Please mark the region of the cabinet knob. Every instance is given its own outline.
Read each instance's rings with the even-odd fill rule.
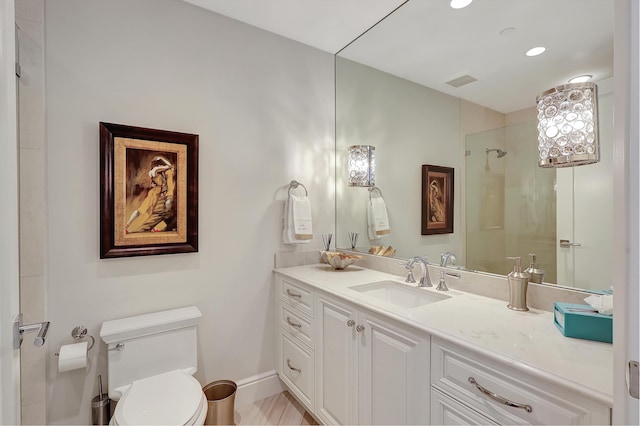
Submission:
[[[347,326],[349,327],[353,327],[355,324],[355,320],[350,319],[350,320],[347,321]]]
[[[356,331],[359,332],[360,332],[364,331],[365,327],[364,325],[357,325],[356,327]]]

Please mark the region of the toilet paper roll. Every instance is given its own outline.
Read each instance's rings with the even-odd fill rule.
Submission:
[[[84,342],[75,344],[63,345],[60,349],[59,353],[58,368],[59,372],[64,372],[77,369],[84,368],[87,366],[87,352],[88,342]]]

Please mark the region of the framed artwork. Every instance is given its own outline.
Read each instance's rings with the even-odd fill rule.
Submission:
[[[422,199],[421,232],[422,235],[453,233],[453,212],[454,180],[454,168],[429,165],[422,165]]]
[[[100,258],[109,258],[194,252],[198,252],[198,135],[166,131],[100,122]]]

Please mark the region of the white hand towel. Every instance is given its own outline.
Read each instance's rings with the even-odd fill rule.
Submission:
[[[390,230],[388,217],[387,212],[386,205],[382,197],[371,198],[371,209],[373,220],[373,224],[376,236],[381,236],[390,234]]]
[[[310,202],[307,197],[298,197],[294,195],[291,196],[293,203],[293,223],[294,235],[296,240],[310,240],[313,238],[312,225],[312,219]]]
[[[310,203],[307,197],[298,197],[294,195],[289,195],[288,199],[285,201],[284,212],[283,242],[287,244],[303,244],[310,243],[313,236],[312,231],[311,212]]]

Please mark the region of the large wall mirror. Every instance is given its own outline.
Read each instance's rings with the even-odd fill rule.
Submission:
[[[546,271],[545,283],[589,290],[608,289],[611,285],[611,267],[613,204],[613,2],[606,0],[476,0],[464,9],[453,10],[447,1],[410,0],[340,52],[336,58],[336,248],[351,249],[350,233],[359,233],[355,250],[367,253],[373,247],[392,246],[398,259],[426,255],[431,263],[439,263],[443,252],[454,252],[457,266],[477,271],[505,275],[513,268],[507,256],[521,256],[526,267],[530,253],[535,253],[540,267]],[[601,161],[596,164],[564,169],[542,169],[537,166],[538,150],[536,96],[547,89],[567,83],[570,78],[589,73],[598,87]],[[454,168],[453,233],[421,236],[422,164]],[[347,185],[346,151],[351,145],[373,145],[376,149],[376,191]],[[369,239],[367,213],[368,198],[381,196],[386,204],[390,233],[379,238]],[[545,54],[528,58],[524,52],[535,46],[547,47]]]

